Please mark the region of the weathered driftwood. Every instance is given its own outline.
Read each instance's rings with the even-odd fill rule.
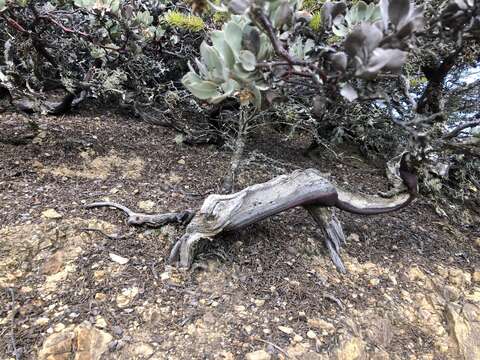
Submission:
[[[339,255],[340,244],[345,240],[340,224],[333,214],[324,208],[335,207],[359,214],[376,214],[397,210],[411,202],[414,196],[413,192],[405,195],[400,195],[394,198],[386,199],[374,196],[365,196],[355,195],[337,188],[318,171],[314,169],[306,170],[298,170],[290,174],[277,177],[265,183],[253,185],[233,194],[227,195],[211,195],[206,199],[201,207],[187,227],[185,233],[173,248],[170,257],[170,262],[177,263],[183,267],[190,267],[193,260],[196,245],[200,239],[211,239],[222,232],[233,231],[289,209],[299,206],[306,208],[320,226],[326,237],[326,245],[330,252],[332,259],[340,270],[344,271]]]
[[[196,213],[188,212],[153,215],[147,215],[133,212],[124,206],[108,202],[91,204],[87,207],[113,206],[122,210],[128,215],[128,223],[134,225],[161,226],[169,222],[188,223],[184,234],[173,247],[168,261],[187,268],[192,265],[197,245],[201,239],[211,239],[224,232],[236,230],[292,208],[302,206],[309,212],[321,229],[332,260],[340,271],[345,272],[339,253],[340,247],[345,240],[341,225],[330,208],[334,207],[354,213],[366,215],[377,214],[398,210],[406,206],[415,198],[417,185],[415,176],[407,171],[403,157],[399,174],[408,192],[388,199],[372,196],[356,195],[340,189],[314,169],[298,170],[286,175],[279,176],[267,182],[250,186],[236,193],[227,195],[211,195],[206,198],[200,210]]]

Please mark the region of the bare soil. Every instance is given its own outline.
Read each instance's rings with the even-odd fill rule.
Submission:
[[[121,213],[112,209],[86,210],[82,205],[105,198],[141,211],[139,202],[151,201],[150,212],[167,212],[199,207],[204,197],[219,190],[229,165],[230,154],[212,145],[191,147],[175,143],[175,132],[104,112],[100,115],[86,113],[61,117],[34,117],[41,129],[37,135],[19,143],[0,144],[0,358],[11,359],[14,346],[23,359],[35,359],[46,338],[68,326],[86,321],[114,336],[104,359],[244,359],[246,354],[263,349],[275,358],[326,359],[354,351],[347,344],[359,344],[361,356],[369,358],[457,358],[459,343],[453,338],[444,310],[447,303],[465,303],[478,288],[474,275],[480,264],[480,218],[460,205],[443,206],[448,217],[438,216],[433,200],[422,197],[402,212],[369,217],[338,213],[349,241],[341,253],[349,273],[340,275],[331,264],[314,224],[305,211],[298,208],[207,244],[193,269],[186,272],[166,266],[165,259],[183,229],[169,226],[162,229],[128,228]],[[272,129],[251,138],[245,157],[251,160],[238,177],[237,189],[298,168],[315,167],[328,174],[339,184],[358,192],[375,193],[387,187],[382,169],[365,162],[352,147],[337,148],[319,150],[314,158],[301,155],[309,139],[284,142]],[[25,115],[0,113],[0,131],[12,138],[29,129]],[[122,235],[117,241],[84,228],[95,228]],[[112,261],[110,253],[129,259],[124,265]]]

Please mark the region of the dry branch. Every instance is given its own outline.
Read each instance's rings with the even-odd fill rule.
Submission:
[[[150,215],[136,213],[121,205],[109,202],[101,202],[87,205],[88,208],[108,206],[123,210],[128,215],[128,224],[137,225],[161,226],[172,222],[188,224],[184,234],[176,243],[170,253],[169,262],[188,268],[192,265],[198,242],[203,239],[212,239],[222,233],[239,229],[297,206],[303,206],[312,216],[321,229],[332,260],[341,272],[346,272],[338,252],[345,239],[340,223],[328,207],[334,207],[354,213],[367,215],[384,213],[401,209],[409,204],[416,197],[416,177],[405,169],[405,156],[401,159],[400,175],[408,190],[408,194],[400,194],[388,199],[372,196],[356,195],[341,189],[336,186],[315,169],[297,170],[289,174],[276,177],[267,182],[250,186],[236,193],[227,195],[211,195],[206,198],[200,210],[195,213],[188,211],[177,213]]]

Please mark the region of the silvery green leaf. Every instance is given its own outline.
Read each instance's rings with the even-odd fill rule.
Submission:
[[[412,5],[410,0],[397,0],[389,2],[388,12],[389,18],[392,23],[397,27],[401,22],[405,23],[409,16],[412,9]]]
[[[260,33],[260,46],[259,50],[257,54],[257,59],[259,60],[263,60],[269,58],[273,51],[274,50],[272,45],[267,36],[267,35],[262,33],[261,35]]]
[[[113,13],[117,13],[119,11],[120,5],[120,0],[112,0],[110,4],[110,11]]]
[[[193,95],[202,100],[208,100],[208,99],[218,95],[217,86],[214,82],[199,80],[198,75],[188,72],[182,79],[182,83]]]
[[[260,49],[260,35],[259,31],[255,28],[247,25],[243,30],[242,45],[243,48],[250,51],[254,54],[257,55]]]
[[[343,85],[340,91],[340,94],[346,99],[351,102],[357,99],[358,98],[358,94],[351,84],[347,83]]]
[[[207,68],[202,62],[197,59],[195,59],[195,62],[199,71],[200,76],[203,78],[208,78],[209,74],[209,70]]]
[[[238,82],[232,79],[229,79],[221,85],[222,90],[226,93],[228,93],[230,94],[237,90],[239,90],[240,86],[239,86]]]
[[[228,12],[228,7],[226,6],[221,2],[219,4],[211,1],[207,1],[210,7],[214,10],[218,12],[220,12],[224,13]]]
[[[331,28],[334,19],[339,15],[340,15],[345,12],[346,8],[346,4],[342,2],[334,2],[328,1],[323,4],[321,11],[322,21],[322,22],[327,29]]]
[[[367,19],[367,12],[368,8],[367,4],[363,1],[359,1],[356,5],[357,10],[357,14],[356,15],[357,19],[361,21],[362,20]]]
[[[251,51],[247,50],[241,50],[240,53],[239,59],[241,63],[243,68],[248,71],[254,71],[256,66],[256,60],[255,56]]]
[[[0,0],[0,11],[3,11],[6,7],[6,0]]]
[[[106,56],[106,52],[103,48],[97,47],[92,47],[90,50],[90,52],[91,56],[95,59],[100,59]]]
[[[337,36],[341,37],[345,37],[348,33],[348,29],[345,25],[341,24],[339,24],[337,25],[332,27],[332,32]]]
[[[389,17],[389,13],[388,8],[389,10],[389,5],[390,1],[388,0],[380,0],[379,6],[380,4],[380,10],[384,29],[386,30],[388,29]]]
[[[229,44],[225,42],[223,52],[223,56],[226,66],[231,69],[234,65],[236,61],[236,57]]]
[[[220,67],[222,67],[222,62],[219,55],[218,51],[213,47],[208,45],[206,42],[202,42],[201,46],[200,47],[200,51],[202,63],[205,64],[209,71],[215,70],[216,69]]]
[[[222,52],[225,43],[224,38],[224,33],[223,31],[215,30],[210,33],[210,38],[214,47],[219,51]]]
[[[229,21],[229,22],[225,24],[223,29],[225,41],[229,44],[231,48],[234,53],[238,54],[241,49],[242,39],[243,34],[242,29],[239,25],[232,21]]]
[[[232,0],[228,3],[228,7],[233,14],[243,15],[246,12],[250,6],[250,1],[248,0]]]
[[[273,23],[275,28],[280,29],[286,24],[290,23],[293,15],[293,11],[289,5],[288,1],[282,1],[276,10],[273,17]]]

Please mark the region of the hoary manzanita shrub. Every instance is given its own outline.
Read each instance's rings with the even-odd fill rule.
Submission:
[[[302,9],[302,3],[298,0],[233,0],[216,9],[237,14],[226,23],[221,31],[213,31],[201,47],[201,58],[196,60],[196,70],[190,65],[190,71],[183,79],[183,84],[197,97],[215,104],[230,96],[241,95],[242,99],[248,99],[257,106],[261,105],[262,92],[272,88],[273,83],[283,85],[282,80],[292,75],[300,75],[320,87],[328,81],[341,85],[341,94],[349,100],[355,100],[359,95],[350,81],[355,78],[373,79],[382,71],[398,72],[405,63],[410,42],[416,32],[423,28],[422,8],[415,7],[409,0],[382,1],[377,5],[360,1],[348,8],[344,2],[324,2],[321,11],[322,37],[314,36],[311,31],[306,31],[311,15]],[[328,40],[336,36],[339,40],[332,45]],[[246,91],[251,96],[244,96]]]

